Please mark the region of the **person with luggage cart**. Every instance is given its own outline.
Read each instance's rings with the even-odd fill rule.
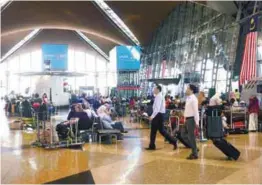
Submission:
[[[162,136],[164,136],[167,141],[169,141],[169,143],[173,144],[175,150],[176,148],[177,150],[177,140],[173,137],[165,130],[164,125],[164,115],[166,111],[165,108],[165,101],[161,94],[162,88],[161,86],[157,85],[156,86],[154,89],[155,98],[153,106],[153,112],[149,119],[151,122],[150,142],[149,147],[145,149],[147,150],[154,150],[156,149],[155,142],[157,131],[159,131]]]
[[[195,97],[195,93],[197,93],[197,87],[194,85],[190,84],[187,88],[186,93],[187,97],[185,107],[184,116],[186,120],[185,127],[186,125],[186,131],[188,134],[188,138],[192,151],[192,153],[186,158],[190,160],[198,159],[198,151],[196,142],[195,133],[194,133],[196,126],[198,129],[199,123],[199,119],[198,104],[198,100],[196,96]]]

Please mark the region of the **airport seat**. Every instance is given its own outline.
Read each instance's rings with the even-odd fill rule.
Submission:
[[[103,136],[104,137],[109,137],[110,143],[112,143],[112,140],[114,137],[117,143],[117,137],[120,133],[121,134],[120,130],[114,129],[104,129],[102,121],[98,118],[97,119],[98,126],[97,124],[98,128],[99,127],[97,131],[100,145],[102,141]]]

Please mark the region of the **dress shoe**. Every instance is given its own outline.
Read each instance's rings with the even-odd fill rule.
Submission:
[[[153,150],[151,151],[156,150],[156,148],[150,147],[144,149],[149,150]]]
[[[178,148],[177,143],[173,145],[173,147],[174,145],[173,150],[176,150]]]
[[[186,158],[189,160],[193,160],[198,159],[198,156],[192,154]]]

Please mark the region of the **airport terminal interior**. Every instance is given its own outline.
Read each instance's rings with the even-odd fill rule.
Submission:
[[[262,1],[106,1],[102,0],[84,1],[15,1],[1,0],[1,35],[0,90],[1,183],[6,184],[262,184]]]

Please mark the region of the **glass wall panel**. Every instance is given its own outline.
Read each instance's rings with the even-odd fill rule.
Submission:
[[[26,72],[31,71],[31,62],[30,53],[27,53],[20,56],[20,72]]]
[[[96,61],[97,71],[100,72],[105,72],[106,70],[106,62],[105,61],[100,59],[99,57]]]
[[[95,60],[95,56],[90,54],[86,53],[86,64],[87,68],[86,66],[87,71],[95,71],[96,69]]]
[[[68,52],[68,71],[76,71],[75,62],[74,58],[75,60],[75,50],[69,49]]]
[[[79,77],[68,77],[68,83],[70,87],[71,85],[71,90],[78,91],[80,86],[90,86],[102,88],[103,92],[107,92],[106,87],[108,86],[112,87],[116,87],[116,64],[108,64],[106,60],[99,56],[95,56],[93,52],[92,53],[80,51],[73,48],[68,49],[68,71],[73,72],[80,72],[84,74],[83,76]],[[15,55],[11,57],[2,64],[0,64],[0,95],[4,94],[9,93],[13,90],[17,93],[23,93],[27,87],[31,87],[33,93],[38,76],[26,77],[18,73],[27,72],[42,72],[42,50],[34,50],[34,51],[26,53]],[[98,76],[98,78],[95,77]]]
[[[34,51],[30,54],[32,55],[31,58],[32,56],[31,60],[32,58],[31,63],[31,70],[35,72],[38,72],[42,71],[42,51],[40,50],[36,50],[38,51]]]
[[[233,25],[234,18],[231,17],[204,6],[190,2],[184,2],[177,6],[176,6],[172,13],[160,24],[158,29],[154,33],[151,43],[145,48],[146,53],[143,57],[152,59],[153,78],[161,78],[161,73],[162,53],[166,52],[168,53],[167,62],[166,77],[171,76],[176,77],[176,71],[183,75],[185,72],[196,73],[201,77],[201,84],[203,84],[209,88],[216,85],[215,81],[221,81],[220,84],[226,84],[226,77],[228,72],[223,69],[224,64],[234,61],[234,53],[231,52],[235,50],[232,44],[233,32],[238,33],[239,31],[238,27]],[[149,69],[149,65],[142,65],[143,71],[147,71]],[[181,81],[179,89],[183,89],[184,83]],[[218,73],[215,73],[218,66],[213,63],[219,63],[219,68]],[[144,91],[145,92],[151,87],[147,86]],[[224,75],[217,75],[222,73]]]
[[[86,66],[85,57],[85,53],[80,51],[76,51],[75,54],[75,61],[74,61],[76,72],[82,72],[86,71]]]

